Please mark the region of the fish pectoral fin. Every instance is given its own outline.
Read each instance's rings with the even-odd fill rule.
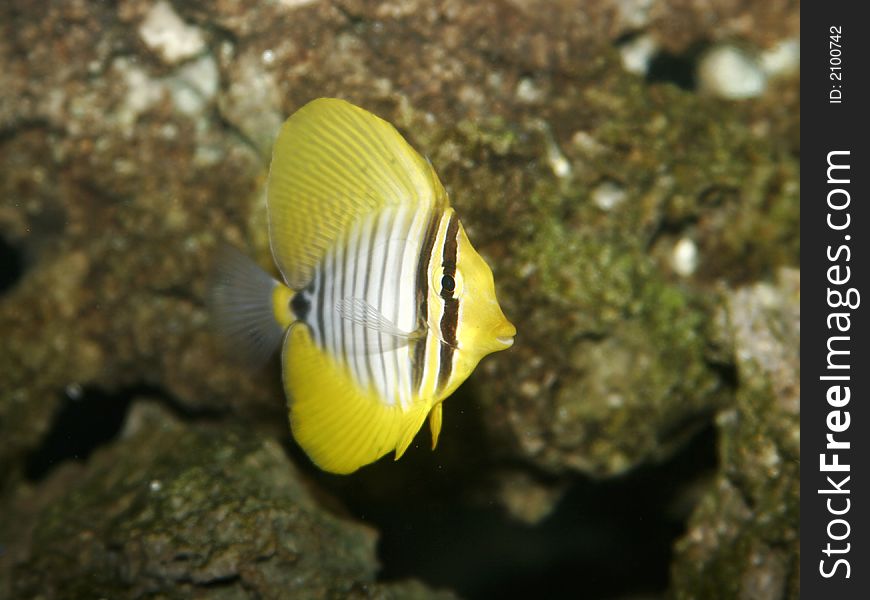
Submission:
[[[425,330],[422,326],[412,331],[406,331],[399,327],[369,303],[360,298],[347,297],[336,302],[335,309],[342,319],[348,320],[365,329],[383,335],[373,336],[365,336],[361,344],[352,339],[349,343],[349,350],[353,353],[381,352],[398,348],[424,336]]]
[[[351,473],[394,450],[399,458],[422,425],[428,410],[428,403],[418,400],[405,409],[399,403],[387,404],[375,391],[362,389],[347,369],[316,346],[307,327],[293,327],[287,336],[282,359],[284,368],[284,386],[288,397],[290,421],[295,439],[315,464],[325,471],[342,474]]]
[[[407,339],[414,339],[419,338],[421,334],[420,330],[406,331],[399,327],[369,303],[360,298],[347,297],[338,301],[335,308],[341,317],[369,329],[395,337]]]

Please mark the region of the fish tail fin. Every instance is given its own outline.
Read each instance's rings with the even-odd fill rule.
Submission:
[[[294,292],[266,272],[253,260],[229,244],[223,244],[216,253],[208,288],[207,300],[212,325],[225,342],[228,349],[252,367],[261,366],[271,357],[280,345],[285,332],[295,319],[290,306]]]

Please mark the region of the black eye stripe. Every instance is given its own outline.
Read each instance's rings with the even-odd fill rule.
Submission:
[[[458,219],[451,219],[447,233],[447,237],[442,258],[442,265],[443,273],[440,284],[441,286],[440,295],[444,300],[452,299],[455,285],[456,262],[458,241],[456,238],[458,231]]]
[[[440,323],[441,337],[442,341],[439,358],[438,389],[443,389],[449,380],[453,365],[453,356],[457,341],[456,336],[459,313],[459,300],[454,298],[452,292],[446,291],[442,284],[441,297],[444,301],[444,309]],[[455,275],[458,252],[459,223],[457,215],[453,212],[449,220],[442,254],[443,278],[448,276],[452,279]]]
[[[420,255],[417,274],[417,300],[419,307],[419,314],[424,321],[428,322],[429,314],[429,304],[428,300],[429,290],[429,266],[433,253],[438,230],[439,219],[434,216],[430,217]],[[413,360],[414,366],[414,389],[421,389],[424,372],[424,363],[429,335],[428,330],[426,336],[416,343]]]

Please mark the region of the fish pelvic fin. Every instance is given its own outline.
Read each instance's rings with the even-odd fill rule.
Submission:
[[[294,292],[271,276],[250,258],[229,244],[223,244],[218,250],[214,259],[208,287],[207,301],[212,325],[225,344],[229,352],[252,367],[262,366],[277,350],[286,331],[295,320],[291,307]]]
[[[313,462],[324,471],[340,474],[349,474],[394,450],[397,460],[405,451],[422,425],[430,404],[423,400],[416,400],[406,407],[397,402],[389,404],[373,390],[361,389],[347,369],[328,355],[315,344],[307,327],[298,325],[292,327],[285,340],[282,360],[285,391],[288,397],[290,424],[295,439]]]
[[[432,449],[434,450],[437,446],[438,441],[442,425],[442,416],[443,406],[442,402],[437,402],[432,408],[429,414],[429,423],[432,441]]]

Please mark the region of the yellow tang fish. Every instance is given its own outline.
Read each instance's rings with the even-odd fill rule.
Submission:
[[[268,357],[283,339],[282,369],[292,431],[297,442],[321,469],[336,473],[350,473],[394,450],[397,459],[404,453],[428,414],[434,449],[442,424],[442,401],[462,383],[485,355],[511,347],[516,331],[497,303],[491,270],[471,245],[431,165],[418,154],[389,123],[343,100],[322,98],[310,102],[286,120],[276,140],[267,186],[269,231],[272,254],[285,283],[277,282],[244,256],[228,254],[220,258],[210,300],[219,325],[239,349],[257,358]]]

